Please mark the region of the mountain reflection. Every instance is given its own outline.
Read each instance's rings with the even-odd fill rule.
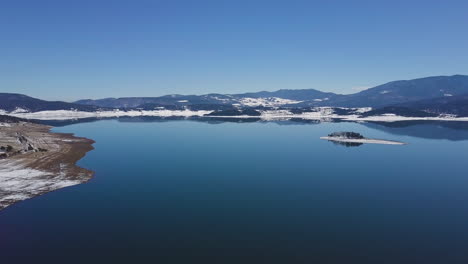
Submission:
[[[390,134],[408,136],[429,139],[442,139],[454,141],[468,140],[468,122],[442,121],[403,121],[399,122],[384,122],[362,123],[365,126],[374,129],[380,130]]]
[[[395,135],[406,136],[428,139],[442,139],[456,141],[468,140],[468,122],[442,121],[402,121],[398,122],[374,122],[360,123],[361,125]],[[34,121],[43,124],[58,127],[81,123],[86,123],[104,120],[116,120],[119,122],[165,122],[183,120],[188,120],[198,122],[205,122],[211,124],[234,123],[272,122],[281,125],[313,125],[322,123],[324,121],[316,120],[306,120],[295,118],[294,119],[266,121],[259,118],[241,118],[203,117],[194,117],[190,118],[182,117],[122,117],[120,118],[90,118],[70,120],[42,120]],[[362,144],[348,143],[344,144],[336,143],[348,147],[354,147],[359,146]],[[325,122],[343,122],[339,120],[328,120]]]
[[[330,141],[331,142],[335,144],[336,145],[348,147],[358,147],[364,144],[362,143],[346,142]]]

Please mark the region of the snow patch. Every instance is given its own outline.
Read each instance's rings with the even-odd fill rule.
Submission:
[[[328,101],[330,99],[328,98],[324,98],[320,99],[315,99],[312,101],[320,102],[324,101]]]
[[[361,108],[357,108],[355,111],[357,113],[363,113],[368,112],[372,110],[372,107],[365,107]]]
[[[287,99],[275,97],[259,98],[251,98],[247,97],[239,100],[240,103],[245,106],[255,107],[256,106],[265,106],[272,107],[285,105],[290,104],[297,104],[302,102],[304,101],[300,101]]]
[[[232,100],[230,99],[226,99],[215,96],[210,96],[211,99],[217,100],[223,102],[229,102]]]
[[[159,109],[157,110],[134,110],[124,111],[120,110],[108,111],[86,112],[82,111],[66,110],[44,111],[29,113],[23,113],[9,114],[9,115],[21,118],[43,120],[66,120],[71,119],[94,118],[121,117],[151,116],[164,117],[183,117],[202,116],[210,113],[213,111],[198,110],[200,111],[182,110],[169,110]]]
[[[19,107],[17,107],[14,111],[10,112],[12,114],[23,113],[27,113],[30,111]]]
[[[458,117],[451,115],[441,115],[437,117],[410,117],[398,116],[394,114],[385,114],[377,116],[362,117],[361,114],[371,110],[373,108],[340,108],[351,110],[356,114],[344,115],[339,115],[334,112],[334,108],[328,107],[318,107],[313,109],[314,111],[298,113],[293,113],[288,110],[271,110],[261,111],[261,116],[215,116],[219,118],[259,118],[266,121],[271,121],[288,120],[294,118],[308,120],[326,121],[337,120],[358,122],[363,121],[391,122],[424,120],[433,121],[468,121],[468,117]]]
[[[78,180],[70,180],[65,178],[65,174],[55,175],[48,172],[23,167],[19,163],[7,160],[0,160],[0,209],[5,207],[14,202],[28,199],[43,193],[70,186],[79,184],[82,182]]]

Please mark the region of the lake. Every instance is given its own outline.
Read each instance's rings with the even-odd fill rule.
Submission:
[[[250,263],[468,263],[468,128],[466,124],[443,122],[424,122],[383,124],[284,122],[228,122],[222,121],[139,119],[122,119],[70,124],[54,128],[56,132],[72,133],[95,140],[95,149],[79,162],[80,166],[97,172],[89,183],[63,189],[16,204],[0,212],[0,253],[3,263],[16,263],[36,260],[46,256],[48,261],[61,260],[83,263]],[[401,141],[409,144],[403,146],[381,145],[366,145],[348,147],[318,139],[334,131],[356,131],[367,137]]]

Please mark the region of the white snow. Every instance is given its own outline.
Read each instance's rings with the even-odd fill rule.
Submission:
[[[227,99],[221,98],[217,96],[210,96],[210,98],[216,100],[224,102],[230,102],[231,100],[232,99]]]
[[[363,113],[368,112],[372,110],[372,107],[364,107],[360,108],[356,108],[355,111],[357,113]]]
[[[391,92],[389,91],[385,90],[381,92],[379,93],[381,94],[386,94]]]
[[[10,113],[14,114],[21,113],[26,113],[30,111],[25,109],[18,107],[13,111]]]
[[[422,120],[433,121],[468,121],[468,117],[457,117],[442,115],[438,117],[408,117],[400,116],[392,114],[383,114],[385,115],[375,116],[364,117],[354,116],[345,116],[341,119],[351,121],[374,121],[387,122],[408,121],[418,121]]]
[[[319,102],[326,101],[330,99],[328,98],[323,98],[321,99],[315,99],[312,101]]]
[[[186,103],[190,101],[187,100],[180,100],[176,102],[182,103]]]
[[[57,175],[53,175],[50,173],[38,170],[23,167],[23,166],[16,162],[8,160],[0,160],[0,209],[13,202],[28,199],[42,193],[70,186],[80,184],[80,180],[70,180],[66,179],[64,174]]]
[[[266,121],[283,120],[287,120],[293,118],[297,118],[307,120],[314,120],[327,121],[335,119],[346,121],[371,121],[386,122],[409,121],[427,120],[430,121],[468,121],[468,117],[457,117],[450,115],[441,115],[437,117],[409,117],[399,116],[392,114],[386,114],[378,116],[361,117],[360,114],[371,110],[371,108],[351,108],[357,114],[347,115],[339,115],[334,113],[333,108],[329,107],[316,107],[315,111],[305,112],[298,114],[294,114],[288,110],[273,110],[261,111],[261,116],[215,116],[220,118],[259,118]]]
[[[240,103],[245,106],[249,106],[253,107],[258,106],[267,106],[272,107],[290,104],[295,104],[300,103],[303,101],[299,101],[281,98],[277,97],[257,98],[251,98],[247,97],[239,100]]]
[[[443,95],[446,97],[450,97],[454,95],[447,93],[446,93]]]
[[[83,111],[67,110],[43,111],[30,113],[8,113],[8,115],[17,117],[22,118],[32,119],[47,120],[65,120],[72,119],[93,118],[116,117],[122,117],[129,116],[127,117],[142,116],[154,116],[165,117],[178,116],[182,117],[201,116],[211,113],[213,111],[207,111],[201,110],[197,111],[185,110],[171,110],[160,109],[156,110],[134,110],[124,111],[120,110],[108,111],[86,112]]]
[[[261,116],[212,116],[219,118],[260,118],[264,120],[282,120],[296,118],[311,120],[318,120],[325,121],[334,119],[338,119],[346,121],[376,121],[385,122],[408,121],[420,120],[441,121],[468,121],[468,117],[458,117],[451,115],[441,115],[437,117],[409,117],[399,116],[392,114],[386,114],[378,116],[361,117],[360,115],[373,109],[369,107],[361,108],[340,108],[351,110],[356,114],[348,115],[339,115],[334,113],[334,108],[330,107],[316,107],[313,111],[294,114],[288,110],[271,110],[261,111]],[[27,119],[50,120],[64,120],[88,118],[101,118],[124,117],[150,116],[157,117],[201,117],[213,112],[205,110],[194,111],[186,109],[184,110],[176,110],[157,109],[153,110],[133,110],[125,111],[121,110],[107,111],[87,112],[72,110],[43,111],[28,113],[5,113],[8,115]],[[261,102],[262,98],[258,99],[250,98],[254,101],[245,101],[249,104],[255,105]],[[272,102],[291,103],[292,100],[278,98],[282,100]],[[0,126],[8,126],[8,124],[2,123]]]

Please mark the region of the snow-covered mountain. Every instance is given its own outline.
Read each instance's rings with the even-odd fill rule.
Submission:
[[[235,94],[179,95],[177,94],[158,97],[138,97],[110,98],[94,100],[81,100],[74,103],[78,104],[91,105],[100,107],[131,108],[150,105],[154,107],[180,106],[195,105],[232,105],[245,107],[260,106],[267,106],[271,107],[286,106],[294,107],[313,106],[352,107],[371,107],[376,108],[416,101],[441,97],[447,97],[468,94],[468,76],[460,75],[452,76],[436,76],[410,80],[394,81],[365,90],[355,94],[343,95],[323,92],[313,89],[294,90],[284,89],[272,92],[264,91],[260,92]]]
[[[73,103],[53,101],[46,101],[18,94],[0,93],[0,114],[6,114],[26,118],[49,119],[98,117],[137,116],[179,116],[183,117],[196,116],[231,116],[235,115],[272,117],[298,115],[304,117],[305,112],[310,118],[320,116],[330,118],[341,116],[360,116],[364,118],[386,115],[409,117],[437,118],[441,116],[468,117],[467,103],[468,89],[468,76],[455,75],[453,76],[441,76],[402,81],[390,82],[352,95],[341,95],[323,92],[314,89],[296,90],[280,90],[273,92],[266,91],[253,93],[233,94],[181,95],[176,94],[157,97],[139,97],[109,98],[94,100],[80,100]]]
[[[89,99],[76,101],[77,104],[90,105],[102,107],[125,108],[132,108],[143,107],[151,105],[155,107],[198,105],[221,105],[252,106],[276,106],[293,105],[306,102],[319,102],[340,96],[335,94],[322,92],[312,89],[305,90],[281,90],[274,92],[263,92],[239,94],[217,94],[195,95],[179,95],[177,94],[158,97],[135,97],[113,98],[109,98],[93,100]]]

